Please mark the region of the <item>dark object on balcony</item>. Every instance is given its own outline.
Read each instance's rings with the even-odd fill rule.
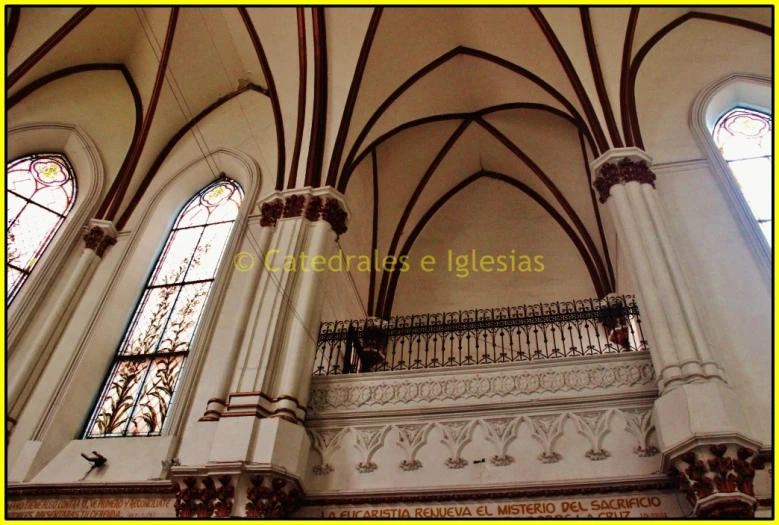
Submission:
[[[386,352],[388,341],[388,337],[385,330],[381,326],[369,325],[363,330],[362,351],[361,359],[362,363],[361,372],[367,372],[384,361],[386,357]]]
[[[611,296],[605,298],[442,313],[391,317],[387,320],[369,319],[321,323],[313,375],[377,372],[528,361],[544,359],[589,356],[647,350],[647,344],[642,333],[638,308],[633,296]]]

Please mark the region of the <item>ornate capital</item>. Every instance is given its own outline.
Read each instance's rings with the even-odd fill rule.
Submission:
[[[300,217],[303,211],[306,199],[304,195],[297,194],[295,195],[290,195],[286,197],[282,216],[283,218]]]
[[[602,164],[597,179],[593,182],[593,186],[598,193],[600,202],[604,203],[607,201],[611,187],[617,184],[623,184],[634,181],[644,184],[649,184],[655,188],[656,175],[651,170],[645,160],[635,161],[628,157],[624,157],[616,163],[609,162]]]
[[[347,231],[348,213],[345,208],[346,204],[341,200],[332,196],[335,191],[330,188],[319,188],[315,190],[308,189],[290,190],[275,193],[276,198],[268,200],[260,205],[261,217],[261,226],[275,226],[279,218],[291,218],[302,217],[311,222],[324,221],[330,225],[338,237]]]
[[[275,200],[268,202],[262,204],[260,209],[261,215],[260,223],[262,227],[275,227],[278,219],[282,216],[282,212],[284,208],[284,204],[281,199],[275,199]]]
[[[265,518],[275,519],[289,517],[300,505],[302,494],[294,483],[285,479],[271,475],[255,475],[249,479],[250,485],[247,491],[246,517]]]
[[[687,498],[694,507],[696,515],[700,517],[743,518],[753,517],[757,502],[755,498],[754,485],[755,471],[763,468],[767,459],[756,455],[754,450],[742,446],[722,444],[700,447],[685,453],[673,460],[673,473],[679,476],[680,488],[687,491]]]
[[[232,515],[234,492],[231,475],[223,475],[216,478],[220,485],[218,488],[212,478],[207,476],[202,478],[199,484],[197,478],[191,476],[183,479],[176,494],[174,506],[177,518],[194,518],[226,517]]]
[[[337,235],[339,236],[347,231],[346,221],[347,219],[347,213],[341,208],[340,204],[336,199],[328,198],[325,202],[321,212],[321,218],[329,223]]]
[[[83,236],[85,243],[85,248],[94,251],[98,257],[102,257],[108,247],[116,244],[117,233],[111,222],[92,219],[89,229]]]

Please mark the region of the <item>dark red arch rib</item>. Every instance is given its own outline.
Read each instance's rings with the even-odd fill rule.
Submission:
[[[138,142],[143,121],[143,110],[141,97],[138,88],[125,64],[83,64],[62,69],[49,74],[34,81],[20,90],[8,99],[8,111],[34,92],[55,81],[78,73],[101,71],[117,71],[121,72],[133,98],[135,110],[135,124],[133,134],[128,152],[119,171],[119,176],[126,170],[130,157],[132,146]],[[108,197],[102,203],[97,215],[99,218],[109,203]],[[112,190],[116,191],[120,182],[118,175],[112,186]]]
[[[327,177],[326,184],[335,187],[341,159],[353,112],[360,86],[374,38],[383,12],[383,7],[375,7],[371,18],[355,69],[350,88],[344,108],[341,121],[334,146]]]
[[[526,78],[546,91],[562,104],[575,119],[583,121],[581,116],[569,101],[549,84],[539,77],[528,70],[509,61],[486,52],[462,46],[458,46],[434,60],[416,72],[398,87],[376,110],[365,125],[355,141],[345,161],[344,166],[350,166],[355,158],[361,144],[365,139],[370,130],[382,115],[402,94],[423,77],[451,59],[459,55],[464,55],[485,60],[493,63],[520,75]],[[342,186],[339,182],[338,187]]]
[[[30,83],[22,88],[7,99],[7,109],[11,109],[28,96],[50,83],[55,81],[72,75],[86,72],[103,71],[118,71],[122,73],[134,97],[138,91],[135,83],[125,65],[120,63],[92,63],[90,64],[82,64],[65,68],[59,70],[48,74]],[[136,102],[136,111],[140,105],[140,98]]]
[[[534,163],[532,159],[496,128],[479,117],[474,120],[507,148],[529,168],[552,194],[563,209],[578,231],[585,243],[596,265],[601,289],[610,289],[608,277],[602,260],[589,233],[579,217],[562,193],[540,167]]]
[[[621,111],[622,129],[626,144],[629,145],[633,144],[632,131],[630,117],[630,113],[627,109],[629,105],[628,88],[630,72],[629,73],[632,56],[632,47],[640,9],[639,7],[632,7],[629,16],[624,43],[621,68],[620,85],[620,105]]]
[[[277,176],[275,188],[277,191],[281,191],[284,185],[285,167],[285,140],[282,115],[280,107],[280,103],[270,67],[259,37],[249,15],[248,10],[244,7],[237,7],[243,21],[246,27],[258,58],[263,74],[268,85],[268,91],[274,116],[276,131],[278,157],[277,164]]]
[[[538,7],[530,7],[529,9],[550,44],[562,66],[582,106],[596,141],[601,151],[609,150],[609,146],[591,102],[575,69],[563,47],[560,43],[556,35]]]
[[[376,256],[378,241],[378,221],[379,217],[378,210],[379,197],[378,178],[377,154],[374,148],[372,151],[372,172],[373,194],[373,217],[371,247],[371,269],[369,285],[368,304],[367,312],[368,316],[373,316],[375,296],[376,266]]]
[[[595,192],[592,186],[592,175],[586,149],[586,147],[582,133],[580,131],[579,136],[583,163],[589,186],[592,206],[595,214],[596,220],[608,274],[607,288],[611,291],[615,291],[616,285],[615,276],[604,231],[599,207],[596,198]]]
[[[96,8],[92,7],[84,7],[77,12],[59,29],[50,37],[23,62],[12,72],[8,76],[6,83],[6,91],[12,87],[49,52],[76,27],[85,18]]]
[[[154,118],[161,93],[176,31],[178,17],[180,8],[172,6],[165,39],[162,50],[155,80],[148,106],[140,131],[131,145],[120,170],[98,211],[98,217],[113,221],[123,200],[140,158]]]
[[[10,11],[8,24],[6,30],[6,54],[10,50],[17,31],[20,19],[21,12],[21,8],[17,6],[9,7]]]
[[[307,75],[307,53],[306,40],[305,17],[304,7],[296,7],[298,37],[299,65],[299,83],[296,133],[293,153],[291,159],[290,172],[286,188],[291,189],[295,187],[298,169],[305,119]]]
[[[526,194],[545,209],[558,223],[563,229],[577,248],[587,268],[598,296],[602,297],[606,293],[601,287],[593,264],[585,248],[570,226],[550,204],[529,187],[513,178],[500,173],[480,171],[459,183],[442,196],[424,215],[406,240],[399,255],[408,255],[413,244],[428,222],[446,202],[469,185],[483,177],[499,180],[513,186]],[[387,294],[383,299],[383,307],[378,316],[386,319],[391,316],[395,293],[400,272],[391,272],[390,284]]]
[[[314,59],[314,96],[313,101],[311,134],[305,178],[305,186],[319,187],[321,182],[322,170],[325,142],[327,110],[327,60],[326,29],[324,7],[312,7],[312,16]]]
[[[468,119],[463,121],[447,140],[429,166],[418,183],[411,197],[407,203],[400,219],[397,224],[387,253],[393,255],[396,251],[401,235],[405,229],[406,223],[415,205],[428,182],[440,164],[457,141],[462,135],[470,124],[472,120]],[[385,297],[388,284],[389,275],[388,272],[382,272],[381,282],[379,292],[379,297]]]
[[[687,21],[695,19],[728,24],[754,31],[772,37],[773,33],[772,28],[753,22],[727,16],[696,12],[689,12],[669,23],[651,37],[642,47],[631,64],[628,89],[629,105],[627,109],[630,111],[631,125],[634,143],[628,144],[644,149],[643,141],[641,136],[637,113],[635,93],[635,85],[638,71],[643,61],[649,52],[661,39]]]
[[[622,141],[616,121],[613,113],[600,64],[596,46],[588,7],[580,7],[580,11],[583,33],[596,90],[603,112],[607,127],[613,146],[619,148],[623,147]]]
[[[148,171],[117,223],[117,229],[121,230],[126,224],[133,212],[152,180],[156,175],[166,158],[181,139],[193,128],[201,121],[225,103],[242,94],[249,91],[255,92],[263,95],[268,96],[267,90],[260,86],[253,84],[249,84],[231,93],[223,96],[202,111],[180,129],[169,140],[157,156]]]
[[[469,113],[454,113],[429,116],[407,122],[385,133],[376,139],[357,156],[351,166],[345,168],[338,190],[344,193],[347,187],[353,171],[371,151],[397,134],[413,127],[430,123],[452,120],[459,120],[472,119],[478,116],[485,116],[492,113],[520,109],[527,109],[544,111],[564,119],[576,127],[587,139],[592,151],[598,151],[589,130],[584,123],[578,121],[566,113],[558,109],[544,104],[524,102],[500,104]]]

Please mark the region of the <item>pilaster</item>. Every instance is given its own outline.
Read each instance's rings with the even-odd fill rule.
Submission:
[[[751,460],[762,445],[755,439],[738,397],[726,382],[724,372],[712,355],[660,210],[650,156],[639,148],[611,149],[591,164],[595,179],[593,186],[612,214],[618,236],[627,249],[642,316],[654,340],[649,348],[658,377],[660,397],[655,401],[652,418],[655,423],[664,471],[680,474],[696,514],[701,517],[752,517],[757,504],[752,486],[755,469],[762,468],[763,461]]]

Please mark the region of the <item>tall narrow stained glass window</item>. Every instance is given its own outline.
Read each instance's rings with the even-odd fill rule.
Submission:
[[[85,438],[160,435],[170,410],[176,388],[226,244],[243,198],[243,191],[237,183],[227,178],[221,178],[199,192],[181,211],[151,274],[85,432]]]
[[[8,164],[6,182],[7,250],[7,272],[6,305],[10,304],[29,277],[37,263],[71,210],[76,197],[76,182],[73,170],[64,155],[50,153],[28,156],[16,160]]]
[[[772,220],[773,222],[771,185],[772,173],[772,120],[770,115],[743,108],[736,108],[724,114],[714,128],[713,134],[715,142],[719,148],[767,240],[771,245]]]

